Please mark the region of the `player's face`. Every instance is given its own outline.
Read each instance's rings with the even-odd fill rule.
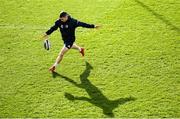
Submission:
[[[62,17],[59,19],[63,22],[66,22],[68,19],[68,15],[64,16],[66,17]]]

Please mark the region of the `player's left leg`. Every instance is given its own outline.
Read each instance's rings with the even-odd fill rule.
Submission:
[[[78,50],[82,55],[83,57],[84,55],[84,50],[86,49],[82,48],[74,43],[71,48],[74,49]]]
[[[71,48],[74,49],[79,50],[77,51],[81,51],[81,47],[77,45],[74,43]]]

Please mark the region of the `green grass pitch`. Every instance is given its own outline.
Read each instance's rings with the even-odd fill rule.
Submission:
[[[180,0],[1,0],[0,9],[1,16],[0,17],[0,111],[0,117],[18,117],[22,118],[29,117],[57,117],[62,118],[71,117],[75,118],[85,117],[99,118],[110,117],[128,117],[147,118],[180,117],[180,28]],[[102,25],[100,29],[92,29],[78,28],[76,32],[77,39],[75,43],[86,48],[86,53],[84,58],[76,51],[70,50],[65,56],[63,61],[58,68],[56,73],[52,74],[48,72],[48,68],[53,64],[63,44],[58,30],[51,35],[50,39],[52,46],[49,52],[43,48],[43,40],[39,39],[45,31],[51,26],[58,17],[61,10],[67,11],[75,18],[88,23],[92,23]]]

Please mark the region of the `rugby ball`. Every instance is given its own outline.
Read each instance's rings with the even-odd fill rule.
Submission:
[[[47,50],[49,50],[51,45],[50,46],[50,42],[47,38],[45,41],[44,39],[44,48]]]

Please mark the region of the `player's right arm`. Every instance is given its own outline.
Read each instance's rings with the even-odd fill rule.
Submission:
[[[43,39],[48,39],[48,36],[56,30],[58,29],[58,26],[59,22],[57,20],[54,25],[47,31],[45,33],[43,36]]]

